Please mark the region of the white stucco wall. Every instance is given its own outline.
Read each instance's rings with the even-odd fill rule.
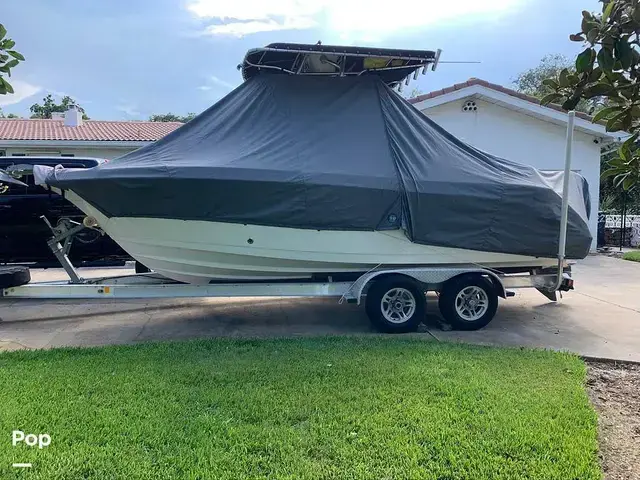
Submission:
[[[462,111],[462,106],[468,99],[459,100],[422,110],[426,115],[448,131],[475,147],[496,155],[518,162],[530,165],[542,170],[563,170],[566,139],[566,128],[476,98],[477,111],[468,112]],[[592,250],[596,249],[597,216],[599,201],[600,145],[593,142],[596,137],[576,131],[574,137],[572,169],[584,176],[589,183],[592,211],[589,225],[593,236]]]
[[[124,148],[102,147],[70,147],[66,146],[62,147],[55,147],[57,146],[32,148],[20,146],[4,147],[0,141],[0,153],[5,152],[6,156],[12,156],[12,154],[26,154],[27,156],[48,155],[72,154],[77,157],[91,157],[107,159],[112,159],[136,149],[130,147]]]

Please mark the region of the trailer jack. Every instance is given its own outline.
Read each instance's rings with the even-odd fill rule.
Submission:
[[[52,231],[53,235],[47,242],[47,244],[69,277],[72,284],[81,284],[86,281],[79,276],[75,268],[68,257],[69,252],[72,245],[74,236],[81,231],[87,228],[84,224],[73,221],[69,219],[63,219],[54,227],[44,215],[40,217]]]

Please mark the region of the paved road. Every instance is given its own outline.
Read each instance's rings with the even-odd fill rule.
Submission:
[[[335,299],[225,298],[221,299],[205,299],[65,301],[19,300],[0,299],[0,349],[42,348],[130,343],[141,341],[223,336],[244,337],[362,334],[375,334],[362,309],[352,305],[337,305]],[[520,290],[514,299],[502,300],[498,313],[490,325],[477,332],[443,331],[438,325],[435,297],[430,297],[428,324],[418,335],[482,344],[535,346],[569,350],[585,355],[640,361],[640,264],[602,256],[591,256],[575,267],[576,291],[566,294],[560,302],[552,303],[536,291]],[[33,271],[34,280],[64,278],[64,271]],[[122,269],[100,269],[82,272],[84,276],[102,276],[122,273]]]

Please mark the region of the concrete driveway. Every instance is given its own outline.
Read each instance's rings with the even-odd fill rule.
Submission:
[[[363,310],[355,305],[337,305],[336,299],[224,298],[217,299],[109,300],[63,300],[57,301],[0,299],[0,349],[41,348],[118,344],[144,341],[224,336],[244,337],[361,334],[375,334]],[[495,319],[484,329],[474,332],[443,331],[439,326],[436,297],[429,297],[428,325],[417,334],[439,339],[498,345],[520,345],[569,350],[584,355],[640,361],[640,264],[603,256],[590,256],[575,267],[576,291],[566,294],[560,302],[553,303],[534,290],[519,290],[514,298],[502,300]],[[32,271],[34,281],[64,278],[64,272],[58,270]],[[81,272],[84,277],[123,274],[122,269],[101,269]]]

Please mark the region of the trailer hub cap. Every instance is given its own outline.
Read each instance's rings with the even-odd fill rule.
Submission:
[[[384,295],[381,301],[381,310],[385,319],[391,323],[400,324],[410,320],[416,310],[416,301],[414,296],[409,290],[402,288],[393,288]]]
[[[481,288],[477,286],[470,286],[461,290],[456,297],[455,304],[456,311],[463,320],[470,321],[475,321],[483,317],[489,307],[489,299],[487,293]]]

